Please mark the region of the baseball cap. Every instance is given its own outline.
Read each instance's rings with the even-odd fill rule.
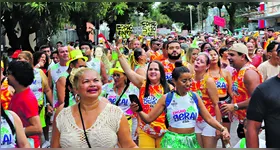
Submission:
[[[248,54],[248,49],[246,45],[242,43],[235,43],[228,49],[230,50],[238,52],[246,55],[247,58],[251,63],[252,61]]]
[[[267,31],[271,31],[274,32],[274,28],[268,28]]]
[[[11,57],[11,58],[15,59],[19,57],[18,56],[21,52],[23,50],[16,50]]]

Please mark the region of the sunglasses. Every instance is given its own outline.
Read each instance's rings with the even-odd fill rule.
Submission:
[[[120,78],[121,75],[116,73],[112,75],[113,77]]]

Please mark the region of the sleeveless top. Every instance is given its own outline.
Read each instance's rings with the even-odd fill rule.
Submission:
[[[165,59],[165,60],[161,62],[164,67],[165,75],[166,76],[166,80],[171,80],[172,78],[172,72],[175,68],[175,63],[171,63],[168,59]],[[188,62],[184,61],[183,60],[183,65],[188,68]]]
[[[1,136],[0,134],[1,145],[0,147],[3,148],[16,148],[16,138],[15,134],[13,135],[11,128],[5,118],[1,116]],[[5,110],[5,112],[11,121],[14,126],[14,121],[13,117],[9,112]]]
[[[206,108],[211,115],[212,116],[216,116],[214,107],[210,98],[207,90],[206,83],[209,77],[209,75],[205,74],[207,75],[204,75],[203,79],[199,81],[195,81],[194,79],[191,85],[191,91],[196,92],[201,98]],[[198,119],[197,120],[198,122],[202,122],[203,120],[203,118],[199,115]]]
[[[93,148],[115,148],[118,142],[118,138],[117,133],[119,131],[120,123],[121,119],[123,115],[123,111],[118,107],[111,104],[106,104],[105,108],[102,111],[99,115],[96,120],[90,128],[86,129],[87,135],[89,142]],[[72,114],[72,107],[67,107],[62,110],[58,115],[56,119],[56,124],[58,129],[60,133],[60,144],[61,148],[88,148],[88,146],[85,138],[83,128],[78,127]]]
[[[53,104],[58,101],[57,94],[56,83],[59,78],[60,78],[61,74],[67,71],[68,67],[66,66],[62,66],[58,63],[54,65],[53,66],[50,71],[51,71],[52,80],[53,88],[53,102],[54,102]]]
[[[34,68],[34,79],[31,85],[30,84],[30,89],[31,89],[35,96],[38,101],[38,105],[41,106],[44,104],[44,96],[43,83],[41,75],[41,71],[40,73],[41,70],[37,68]]]
[[[185,96],[181,96],[179,95],[175,92],[173,92],[173,95],[171,100],[170,103],[166,102],[166,115],[168,122],[169,126],[173,127],[174,128],[191,128],[195,127],[197,118],[198,118],[199,112],[199,110],[197,104],[193,98],[192,92],[188,92]],[[168,101],[167,98],[166,101]]]
[[[245,64],[238,72],[234,72],[233,77],[233,85],[232,89],[234,94],[234,103],[239,103],[244,101],[250,98],[251,96],[246,88],[245,84],[244,83],[244,76],[246,71],[250,69],[256,71],[258,74],[260,78],[260,83],[264,82],[263,81],[261,73],[251,64],[249,63]],[[246,109],[241,110],[235,111],[236,114],[239,120],[244,120],[244,119],[246,116]]]
[[[228,92],[227,93],[228,89],[228,83],[224,76],[222,74],[222,70],[220,70],[220,77],[212,77],[210,73],[211,72],[208,72],[209,76],[213,78],[216,84],[216,85],[218,92],[219,95],[226,95]]]
[[[95,70],[100,74],[101,72],[101,61],[97,58],[93,58],[88,62],[86,62],[87,67]]]
[[[142,66],[140,65],[135,65],[134,68],[135,73],[137,70],[138,69]]]
[[[70,91],[69,93],[69,106],[72,106],[76,104],[76,102],[74,98],[74,96]],[[55,92],[54,97],[55,97],[54,102],[54,104],[55,108],[59,107],[58,98],[57,92]],[[58,79],[62,77],[63,77],[67,78],[69,74],[67,71],[65,72],[63,72]],[[55,89],[57,90],[56,87]]]
[[[149,85],[149,94],[151,94],[147,97],[144,97],[145,93],[145,89],[146,83],[145,81],[140,89],[140,91],[139,100],[142,106],[144,112],[147,114],[149,113],[158,101],[164,94],[164,90],[161,84],[153,86],[154,85]],[[147,124],[143,121],[141,120],[140,124],[140,128],[146,133],[150,135],[152,135],[158,137],[162,136],[166,131],[165,120],[165,113],[163,112],[157,119],[149,124]]]
[[[12,96],[12,94],[9,89],[8,80],[6,76],[5,78],[1,85],[1,98],[0,96],[1,100],[1,103],[4,109],[7,110],[11,100]]]
[[[120,100],[119,99],[118,107],[121,108],[126,116],[131,116],[133,115],[133,111],[130,108],[131,101],[130,100],[129,95],[130,95],[134,94],[138,96],[139,94],[139,89],[131,83],[130,84],[129,86],[123,95],[122,96]],[[104,85],[103,85],[102,89],[102,93],[101,95],[109,100],[112,104],[116,105],[117,100],[118,100],[120,95],[116,94],[113,88],[114,86],[114,82],[111,83],[108,83]]]

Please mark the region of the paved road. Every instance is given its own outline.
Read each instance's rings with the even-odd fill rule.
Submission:
[[[237,137],[236,130],[238,125],[238,121],[234,121],[231,125],[231,141],[230,139],[232,146],[232,147],[236,145],[240,139]],[[264,140],[265,140],[265,131],[262,131],[261,135],[260,133],[260,138]],[[221,140],[219,140],[217,146],[217,148],[222,148],[222,145]],[[52,128],[50,128],[50,140],[51,138],[51,134]]]
[[[234,121],[231,125],[231,134],[230,132],[231,136],[231,141],[230,139],[232,146],[232,147],[236,145],[240,139],[237,137],[237,135],[236,130],[238,125],[238,121]],[[260,138],[264,140],[265,140],[265,133],[263,130],[261,134],[260,133]],[[217,146],[217,148],[222,148],[222,145],[221,140],[219,140]]]

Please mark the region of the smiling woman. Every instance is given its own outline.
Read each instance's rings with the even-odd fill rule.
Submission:
[[[79,103],[73,106],[66,108],[59,112],[56,112],[56,122],[53,123],[53,131],[51,147],[54,148],[67,148],[71,147],[78,148],[89,148],[93,147],[106,148],[113,148],[117,146],[117,142],[123,148],[131,148],[136,147],[136,145],[131,138],[130,134],[127,120],[123,113],[121,109],[109,103],[107,99],[103,98],[100,98],[102,87],[102,83],[99,74],[95,70],[88,68],[80,68],[74,76],[73,83],[73,89],[78,95]]]

